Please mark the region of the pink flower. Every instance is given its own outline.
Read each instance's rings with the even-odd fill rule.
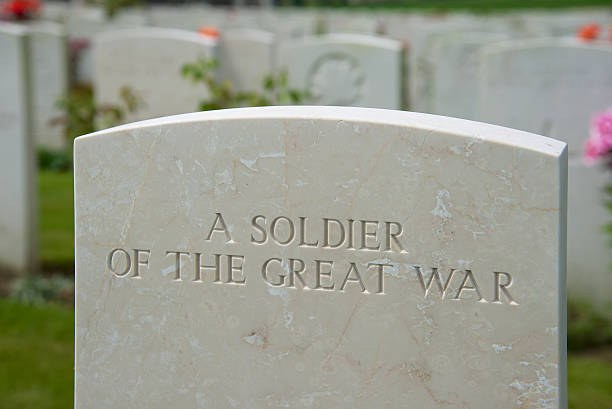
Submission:
[[[591,121],[590,135],[585,144],[584,148],[583,157],[586,163],[592,164],[602,157],[612,154],[612,109],[607,109],[609,110],[596,114]]]
[[[596,162],[602,155],[602,149],[599,142],[599,139],[589,137],[585,143],[583,153],[583,160],[588,164],[592,164]]]
[[[598,115],[593,118],[593,121],[591,135],[596,134],[599,138],[602,146],[605,150],[612,149],[612,109]]]

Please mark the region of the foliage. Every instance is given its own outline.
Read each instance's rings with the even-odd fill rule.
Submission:
[[[55,119],[54,123],[59,124],[64,126],[64,135],[71,142],[76,137],[120,124],[124,120],[126,113],[132,113],[138,110],[142,103],[140,99],[131,91],[129,87],[122,87],[119,92],[120,104],[110,104],[98,105],[94,98],[94,93],[92,87],[88,85],[77,85],[71,89],[69,93],[58,100],[57,104],[64,114],[62,117]]]
[[[288,82],[288,76],[286,72],[280,72],[274,75],[269,75],[264,78],[261,92],[253,91],[236,91],[229,80],[218,81],[215,74],[219,63],[214,59],[200,59],[195,62],[183,65],[181,75],[195,84],[203,83],[209,92],[209,98],[200,102],[199,110],[203,111],[230,108],[275,105],[292,105],[299,104],[307,96],[307,92],[290,88]]]
[[[568,315],[568,325],[567,329],[568,345],[568,350],[577,351],[607,346],[612,346],[612,322],[608,318],[597,311],[586,301],[568,299],[567,311]]]
[[[38,175],[39,206],[40,210],[39,217],[40,231],[39,235],[40,255],[43,270],[70,273],[74,272],[74,226],[73,199],[73,174],[69,172],[58,172],[40,171]]]
[[[124,8],[128,8],[141,5],[143,1],[139,0],[88,0],[88,4],[99,5],[104,8],[107,18],[111,19],[116,16],[119,11]]]
[[[11,292],[11,297],[20,302],[26,304],[33,304],[38,305],[48,301],[64,302],[69,301],[73,294],[74,282],[69,278],[62,276],[53,276],[49,277],[41,276],[26,276],[16,281]]]
[[[45,148],[38,148],[38,165],[39,169],[43,170],[58,171],[68,171],[71,167],[71,157],[70,153],[66,150],[52,150]]]

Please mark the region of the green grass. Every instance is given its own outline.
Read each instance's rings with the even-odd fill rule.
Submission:
[[[39,306],[28,306],[5,299],[0,299],[0,409],[68,409],[72,407],[73,387],[73,350],[74,316],[73,311],[66,307],[50,304]],[[612,409],[612,362],[572,354],[569,359],[569,409]]]
[[[575,356],[570,356],[568,360],[569,409],[608,409],[612,408],[612,362],[592,358]]]
[[[71,309],[61,306],[48,304],[40,307],[28,306],[4,299],[0,299],[0,409],[67,409],[72,407],[73,386],[73,355],[74,315]]]
[[[38,176],[39,187],[40,223],[40,256],[44,269],[48,266],[52,269],[58,267],[70,270],[74,264],[73,191],[73,173],[67,172],[39,171]]]

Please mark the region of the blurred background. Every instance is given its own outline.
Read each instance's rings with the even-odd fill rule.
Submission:
[[[612,3],[608,0],[263,0],[205,1],[85,0],[76,1],[0,0],[0,408],[70,408],[73,404],[74,271],[72,141],[77,136],[131,121],[192,111],[267,105],[341,105],[410,110],[488,122],[561,139],[569,144],[568,243],[569,408],[612,408]]]

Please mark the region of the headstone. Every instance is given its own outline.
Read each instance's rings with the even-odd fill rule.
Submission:
[[[479,119],[506,126],[542,134],[568,142],[570,156],[568,214],[568,280],[570,292],[585,297],[600,305],[609,302],[609,295],[612,290],[612,275],[610,271],[612,256],[603,226],[609,222],[609,213],[605,210],[602,191],[610,177],[597,168],[584,168],[580,158],[583,145],[588,135],[592,114],[606,110],[612,103],[612,48],[606,45],[583,44],[572,39],[539,39],[502,43],[485,48],[483,58],[482,82],[480,88],[480,108]]]
[[[141,407],[154,408],[181,407],[394,408],[409,405],[420,408],[459,407],[566,407],[565,310],[565,228],[566,146],[562,142],[518,131],[456,119],[397,111],[336,107],[266,107],[196,113],[131,124],[79,138],[75,142],[76,224],[76,408]]]
[[[590,119],[593,114],[606,109],[611,104],[612,86],[612,48],[607,45],[586,44],[570,38],[555,39],[551,38],[510,41],[490,45],[483,49],[479,109],[480,120],[537,133],[568,142],[570,156],[579,155],[588,132]]]
[[[231,82],[235,90],[242,91],[262,91],[264,78],[274,72],[274,67],[276,44],[274,35],[265,31],[250,29],[242,29],[240,30],[229,30],[221,33],[219,48],[219,74],[222,78]]]
[[[31,81],[33,104],[32,108],[33,124],[33,135],[36,145],[54,149],[60,149],[66,147],[66,141],[61,127],[52,125],[53,121],[63,115],[57,106],[57,101],[68,92],[68,59],[67,38],[63,29],[60,25],[48,22],[27,25],[30,31],[30,57],[32,76]]]
[[[94,87],[97,101],[101,104],[110,103],[118,103],[121,88],[127,86],[145,103],[130,119],[142,119],[174,114],[197,111],[201,100],[207,98],[208,91],[203,84],[194,85],[190,80],[182,77],[181,69],[184,64],[194,62],[198,60],[215,58],[216,41],[199,34],[181,30],[154,28],[137,29],[117,31],[103,34],[95,40],[93,52],[94,72]]]
[[[428,87],[431,93],[431,106],[427,111],[436,114],[468,119],[476,119],[477,115],[479,75],[480,51],[483,46],[506,39],[505,35],[496,33],[478,32],[450,32],[439,35],[431,50],[433,63],[431,67],[434,73],[431,77],[432,83]]]
[[[31,104],[28,80],[29,76],[28,49],[28,29],[22,26],[6,23],[0,23],[0,53],[2,60],[0,67],[0,140],[2,144],[0,151],[0,234],[0,269],[19,274],[30,272],[36,268],[36,200],[34,148],[30,129],[31,119]]]
[[[70,13],[66,16],[66,27],[70,40],[79,43],[86,45],[79,51],[76,63],[75,75],[74,82],[81,83],[91,84],[93,80],[93,68],[91,44],[95,37],[107,32],[113,32],[117,30],[135,29],[148,25],[149,21],[149,17],[143,13],[137,11],[123,12],[121,11],[111,19],[107,17],[104,10],[99,7],[86,7],[78,6],[70,9]]]
[[[310,37],[299,40],[281,43],[279,54],[279,67],[287,70],[292,86],[309,92],[311,98],[308,102],[318,105],[339,105],[397,109],[401,108],[402,102],[401,72],[402,68],[402,47],[399,42],[379,37],[348,34],[333,34],[322,36]]]

